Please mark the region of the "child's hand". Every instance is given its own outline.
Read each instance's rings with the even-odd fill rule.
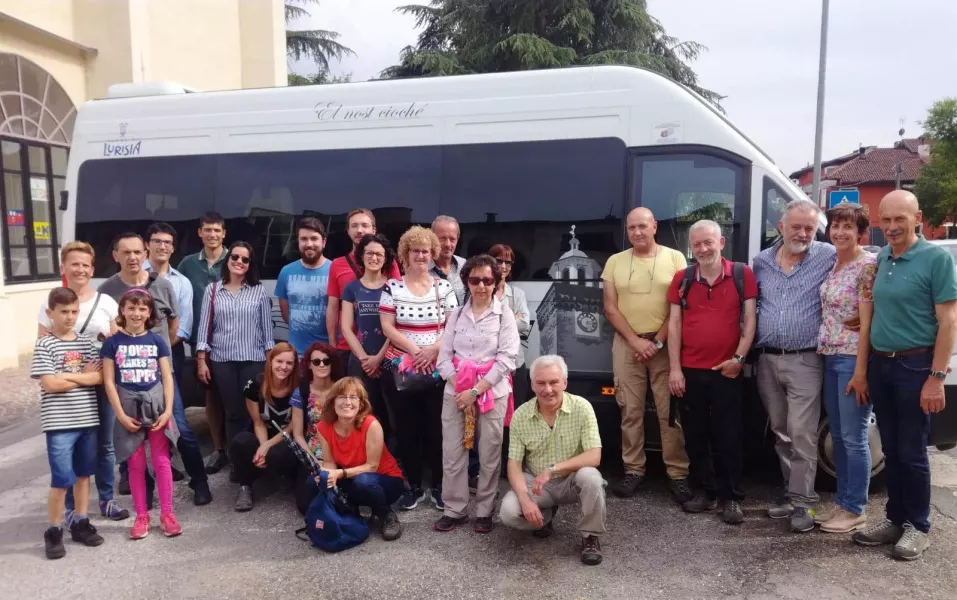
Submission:
[[[160,416],[155,422],[151,429],[153,431],[159,431],[165,429],[171,417],[171,412],[163,412]]]
[[[136,433],[140,431],[142,426],[140,422],[122,413],[117,415],[117,419],[124,428],[131,433]]]
[[[102,361],[99,359],[94,359],[85,364],[83,371],[85,373],[93,373],[102,371]]]

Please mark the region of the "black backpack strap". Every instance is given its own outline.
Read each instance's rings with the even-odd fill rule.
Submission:
[[[78,331],[79,335],[83,335],[85,332],[99,303],[101,294],[97,291],[95,298],[94,303],[90,311],[79,332]]]
[[[740,322],[743,326],[744,318],[744,304],[745,300],[744,283],[745,263],[734,262],[732,272],[733,281],[739,297],[740,311]]]
[[[682,310],[687,310],[687,294],[695,278],[696,270],[696,265],[691,265],[685,268],[683,277],[679,287],[679,302]]]

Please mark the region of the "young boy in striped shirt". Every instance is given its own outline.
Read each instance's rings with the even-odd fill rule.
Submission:
[[[101,367],[95,347],[89,338],[78,336],[73,330],[79,311],[79,300],[75,291],[60,286],[49,293],[47,313],[52,323],[51,334],[37,339],[32,363],[31,378],[39,380],[41,391],[41,424],[47,440],[47,451],[51,472],[51,487],[48,498],[49,527],[44,534],[46,557],[54,560],[64,556],[62,523],[67,489],[74,488],[75,515],[69,528],[73,541],[96,547],[104,541],[90,522],[87,514],[90,486],[90,476],[94,474],[97,464],[97,427],[99,423],[95,386],[102,383]]]

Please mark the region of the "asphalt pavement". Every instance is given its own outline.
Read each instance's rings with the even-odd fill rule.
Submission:
[[[232,508],[236,487],[223,472],[210,479],[215,501],[206,507],[194,507],[186,482],[176,483],[175,508],[185,534],[168,540],[159,533],[157,514],[151,536],[135,543],[126,536],[133,519],[119,523],[93,519],[106,541],[100,548],[86,548],[66,541],[67,557],[53,562],[44,558],[42,540],[49,480],[44,441],[35,415],[0,431],[0,598],[149,598],[262,599],[266,598],[375,599],[613,599],[666,598],[670,600],[728,598],[754,599],[957,598],[957,458],[951,453],[933,453],[934,498],[932,544],[922,560],[907,564],[889,558],[889,548],[859,549],[845,535],[786,533],[786,522],[768,520],[763,514],[772,491],[764,484],[747,485],[746,522],[737,528],[723,525],[716,514],[685,515],[669,497],[661,481],[654,481],[634,499],[608,498],[608,534],[602,538],[604,563],[590,568],[579,563],[574,509],[560,511],[554,537],[543,541],[499,526],[489,535],[477,535],[468,527],[444,534],[432,532],[430,525],[440,514],[430,505],[400,515],[405,532],[399,541],[385,542],[375,534],[363,545],[340,554],[325,554],[293,536],[302,523],[290,493],[276,490],[268,481],[257,487],[257,505],[251,513],[235,513]],[[872,521],[882,517],[884,497],[874,496],[868,510]],[[200,434],[205,433],[202,412],[191,408],[188,416]],[[120,497],[124,506],[132,508],[130,497]]]

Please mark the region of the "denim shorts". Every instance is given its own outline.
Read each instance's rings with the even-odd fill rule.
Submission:
[[[94,475],[97,467],[97,455],[98,449],[97,426],[78,429],[51,431],[46,433],[47,451],[51,474],[51,488],[68,489],[75,484],[78,477],[88,477]]]

